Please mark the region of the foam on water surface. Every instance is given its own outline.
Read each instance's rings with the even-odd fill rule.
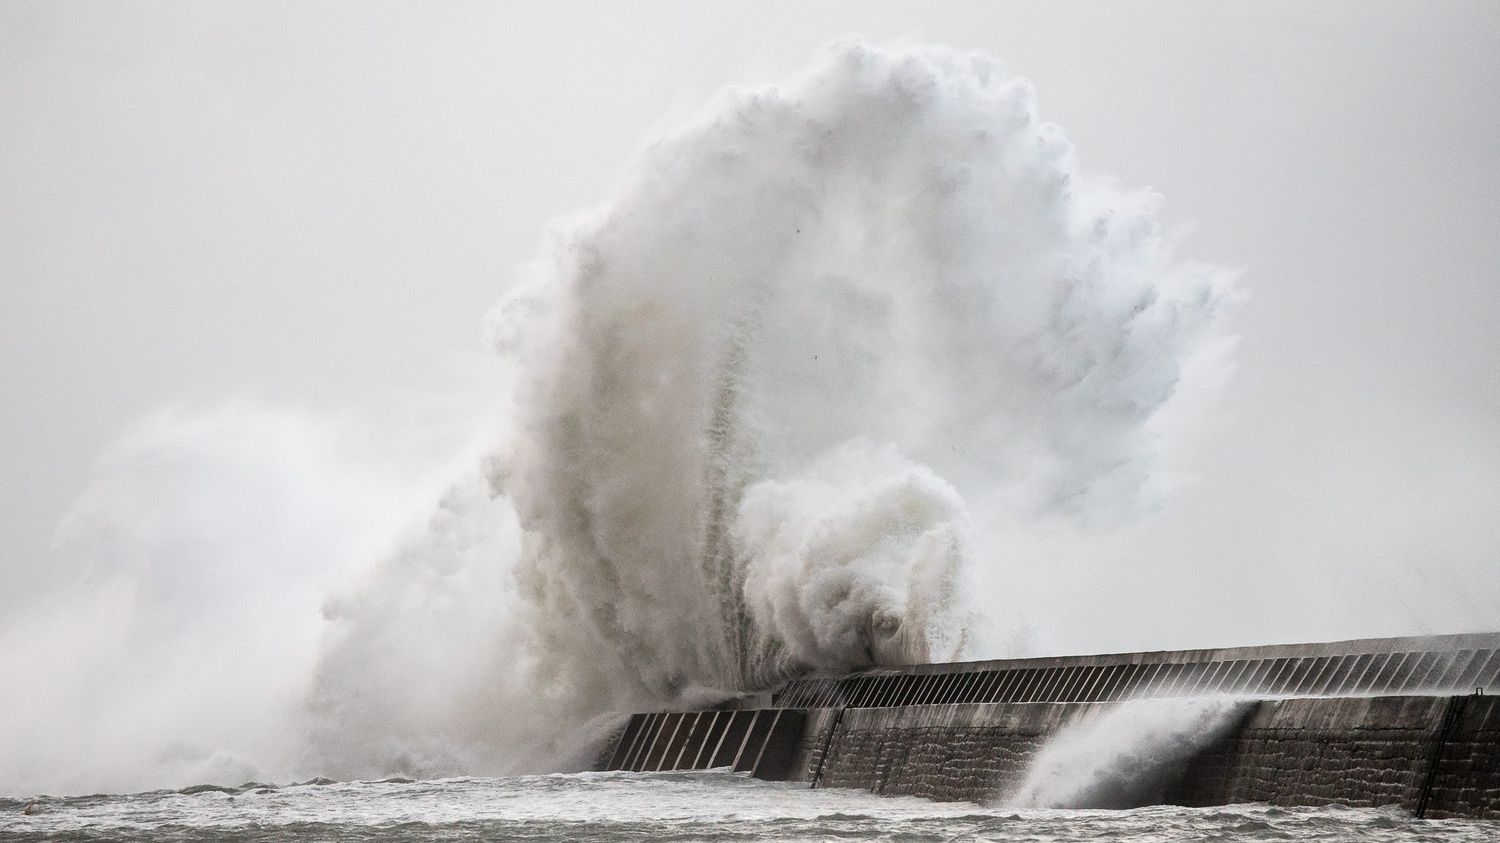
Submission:
[[[161,791],[132,795],[37,799],[32,815],[20,813],[32,800],[0,799],[0,839],[216,840],[231,837],[242,840],[352,839],[382,840],[524,839],[529,840],[800,840],[941,841],[961,839],[1052,841],[1093,840],[1200,840],[1205,839],[1355,841],[1490,841],[1500,832],[1500,823],[1461,821],[1416,821],[1390,810],[1284,809],[1253,805],[1206,809],[1159,807],[1125,811],[1011,809],[876,796],[857,791],[812,790],[719,772],[662,774],[582,774],[488,779],[332,783],[203,790],[195,793]]]

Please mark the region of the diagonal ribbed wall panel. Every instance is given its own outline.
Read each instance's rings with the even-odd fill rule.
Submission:
[[[790,708],[859,708],[968,703],[1065,702],[1107,702],[1128,699],[1230,694],[1261,697],[1316,696],[1441,695],[1474,692],[1500,693],[1500,633],[1359,640],[1313,644],[932,664],[840,675],[812,675],[793,679],[771,694],[771,705]]]

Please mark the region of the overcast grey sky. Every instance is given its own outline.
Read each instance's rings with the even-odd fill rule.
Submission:
[[[249,389],[264,399],[317,408],[382,408],[394,395],[462,383],[483,354],[481,316],[539,247],[547,220],[599,201],[639,144],[726,85],[785,79],[831,39],[856,33],[878,43],[906,37],[986,50],[1036,82],[1043,115],[1065,128],[1085,169],[1163,192],[1167,225],[1193,225],[1184,255],[1243,268],[1251,297],[1236,314],[1239,369],[1207,429],[1178,455],[1203,478],[1158,519],[1112,548],[1120,565],[1036,573],[1036,589],[1052,589],[1062,626],[1108,609],[1120,590],[1153,578],[1175,585],[1140,605],[1135,640],[1147,645],[1166,614],[1203,644],[1215,637],[1264,639],[1500,629],[1500,237],[1500,3],[635,3],[80,3],[0,1],[0,488],[0,570],[13,578],[0,609],[24,600],[59,519],[88,482],[91,462],[133,421],[172,401],[213,402]]]

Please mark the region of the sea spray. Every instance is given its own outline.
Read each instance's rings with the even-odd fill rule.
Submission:
[[[1203,348],[1230,287],[1226,272],[1173,261],[1156,227],[1157,197],[1148,191],[1126,193],[1081,173],[1060,130],[1038,118],[1031,86],[986,57],[938,49],[880,50],[844,42],[788,86],[729,91],[701,118],[646,149],[616,196],[590,214],[557,225],[552,247],[491,320],[501,351],[516,363],[520,431],[491,478],[520,514],[524,548],[518,569],[530,605],[528,628],[557,675],[617,689],[612,699],[672,705],[691,693],[763,686],[810,666],[834,669],[955,657],[978,628],[1019,628],[1024,618],[975,614],[1017,602],[1001,594],[966,604],[974,568],[1025,566],[971,516],[1016,532],[1038,524],[1112,524],[1150,511],[1156,502],[1154,416],[1174,395],[1186,361]]]
[[[646,148],[615,195],[592,212],[554,224],[548,248],[488,319],[505,368],[511,430],[436,523],[438,535],[391,559],[339,606],[312,707],[321,764],[343,770],[555,768],[582,722],[605,711],[707,704],[812,667],[830,669],[947,659],[1027,623],[1014,595],[975,592],[975,571],[1028,565],[1005,539],[1031,530],[1128,522],[1157,504],[1155,416],[1174,396],[1188,361],[1212,344],[1214,320],[1231,292],[1228,273],[1174,260],[1157,229],[1155,194],[1123,191],[1080,173],[1060,129],[1039,119],[1030,85],[984,56],[923,47],[886,51],[843,42],[789,85],[727,91],[702,116]],[[443,640],[442,611],[455,612],[463,644]],[[409,612],[428,633],[404,637]]]
[[[1108,706],[1086,713],[1053,736],[1030,762],[1023,783],[1002,801],[1008,806],[1039,808],[1129,808],[1158,803],[1164,791],[1176,781],[1189,761],[1235,727],[1255,704],[1252,700],[1225,696],[1134,700]]]
[[[1158,421],[1216,343],[1215,319],[1232,292],[1229,272],[1175,260],[1157,225],[1158,197],[1082,173],[1061,130],[1039,118],[1031,85],[986,56],[943,49],[838,43],[788,85],[729,90],[698,118],[645,148],[615,194],[593,211],[555,224],[546,249],[487,320],[502,366],[483,457],[446,476],[418,530],[357,470],[320,486],[307,513],[223,505],[192,534],[188,571],[270,557],[300,585],[254,575],[214,593],[228,596],[157,630],[167,639],[225,645],[202,659],[165,658],[147,674],[121,659],[118,698],[137,701],[130,714],[96,722],[130,739],[66,730],[53,699],[86,694],[26,658],[37,625],[9,620],[0,632],[0,664],[27,670],[26,708],[0,722],[12,788],[45,781],[62,790],[120,786],[82,763],[107,746],[113,770],[134,770],[131,781],[181,785],[204,779],[502,772],[562,768],[578,757],[580,726],[612,710],[707,704],[810,667],[832,669],[1003,653],[992,642],[1028,625],[1023,601],[1002,586],[978,594],[975,573],[1002,584],[1056,531],[1132,522],[1160,502]],[[150,503],[152,531],[116,530],[113,514],[81,529],[127,595],[173,579],[157,566],[115,566],[108,558],[173,534],[174,501],[214,501],[200,491],[159,496],[147,473],[104,479]],[[300,488],[302,458],[227,439],[225,453],[273,451],[253,461]],[[192,483],[234,489],[241,475],[210,454]],[[214,682],[204,663],[235,679],[202,696],[173,691]],[[177,724],[217,722],[185,746]],[[255,651],[256,671],[234,671],[238,651]],[[374,561],[352,576],[345,561],[355,551]],[[192,707],[218,704],[222,717],[195,717]],[[286,607],[301,608],[303,622],[283,623]],[[285,552],[278,536],[312,539]]]
[[[329,589],[387,548],[420,501],[425,509],[449,478],[423,458],[408,471],[392,468],[390,454],[404,445],[355,420],[264,406],[241,397],[213,408],[173,407],[134,424],[96,463],[94,478],[57,530],[51,590],[31,585],[31,606],[0,619],[0,793],[127,792],[157,787],[312,777],[295,764],[302,745],[300,717],[323,631],[318,609]],[[366,447],[380,451],[386,461],[367,460]]]

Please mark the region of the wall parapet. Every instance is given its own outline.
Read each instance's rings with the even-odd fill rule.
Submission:
[[[1479,690],[1500,694],[1500,634],[1471,634],[1201,650],[1149,652],[934,664],[842,674],[814,674],[793,679],[771,694],[771,705],[790,708],[863,707],[1014,702],[1114,702],[1127,699],[1200,696],[1218,694],[1259,697],[1312,696],[1449,695]]]

